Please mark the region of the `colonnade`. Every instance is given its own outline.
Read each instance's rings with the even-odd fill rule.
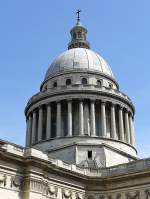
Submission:
[[[73,105],[72,100],[67,100],[67,131],[66,129],[67,135],[63,135],[62,126],[63,119],[62,116],[62,101],[56,102],[56,109],[52,110],[52,103],[46,104],[45,109],[41,106],[29,113],[27,120],[27,130],[26,147],[31,145],[39,142],[43,140],[47,140],[53,137],[59,137],[70,136],[68,137],[74,136],[73,128],[73,122],[75,122],[73,119]],[[75,124],[74,125],[78,125],[78,135],[81,136],[88,135],[92,137],[98,136],[108,138],[106,118],[107,117],[106,112],[106,108],[108,105],[108,103],[104,101],[99,101],[100,106],[100,110],[95,110],[96,101],[92,100],[89,101],[89,114],[90,132],[86,133],[84,130],[85,128],[84,119],[86,116],[84,113],[84,108],[85,104],[84,100],[78,100],[78,114],[78,119],[77,117],[79,123]],[[114,103],[109,103],[110,125],[111,126],[109,138],[120,140],[134,146],[135,144],[134,127],[132,114],[126,109],[118,105],[112,104]],[[56,126],[55,135],[52,136],[52,117],[54,113],[56,115],[56,119],[55,126]],[[99,120],[101,128],[98,131],[96,128],[96,111],[100,111],[100,116]],[[44,116],[44,110],[46,110],[46,119]],[[46,123],[45,128],[43,127]],[[44,139],[43,136],[43,131],[44,133]]]

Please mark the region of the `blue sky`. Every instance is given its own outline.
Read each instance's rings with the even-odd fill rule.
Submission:
[[[70,38],[69,31],[71,27],[75,24],[75,12],[79,7],[82,11],[81,18],[82,24],[86,26],[89,32],[88,39],[91,44],[91,48],[105,58],[111,66],[116,78],[120,85],[120,89],[131,97],[136,108],[135,124],[137,145],[138,153],[141,158],[150,156],[150,118],[149,114],[150,110],[150,66],[149,62],[150,52],[150,11],[149,13],[150,4],[150,0],[126,0],[122,1],[118,0],[61,0],[49,1],[51,0],[28,0],[24,1],[16,0],[12,1],[8,0],[0,1],[0,89],[1,93],[0,98],[0,138],[5,139],[18,144],[24,145],[25,135],[25,124],[24,109],[28,100],[34,93],[38,92],[40,84],[43,80],[46,71],[49,65],[56,56],[67,48],[67,44]]]

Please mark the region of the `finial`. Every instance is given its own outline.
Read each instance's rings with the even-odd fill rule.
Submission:
[[[85,48],[89,49],[90,47],[89,43],[86,39],[87,29],[83,26],[81,25],[80,20],[80,16],[81,10],[78,9],[76,12],[77,18],[77,22],[73,28],[72,28],[70,32],[71,34],[71,40],[68,45],[68,49],[77,48]]]
[[[78,9],[76,13],[77,17],[77,24],[80,20],[80,14],[81,10]]]

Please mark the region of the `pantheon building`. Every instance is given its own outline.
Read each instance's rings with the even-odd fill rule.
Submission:
[[[0,140],[0,199],[150,199],[150,158],[144,159],[138,159],[135,141],[134,120],[135,108],[130,98],[119,89],[119,85],[114,76],[110,66],[99,54],[90,49],[90,45],[87,39],[87,30],[81,23],[78,15],[76,24],[70,31],[71,37],[67,50],[63,52],[56,58],[52,62],[47,70],[45,77],[40,86],[40,90],[30,98],[25,108],[25,112],[27,128],[26,135],[26,147]]]

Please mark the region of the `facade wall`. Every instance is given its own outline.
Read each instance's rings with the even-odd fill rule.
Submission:
[[[91,170],[91,169],[80,168],[75,165],[67,164],[59,160],[51,159],[45,154],[40,151],[33,149],[29,149],[23,150],[9,145],[4,147],[0,148],[0,198],[5,199],[77,199],[150,199],[150,159],[141,160],[126,164],[119,165],[115,167],[111,167],[107,168]],[[81,150],[83,148],[78,148]]]

